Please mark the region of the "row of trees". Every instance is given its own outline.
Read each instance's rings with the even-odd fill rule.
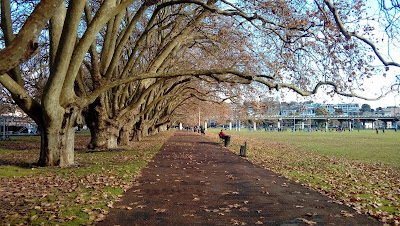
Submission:
[[[374,76],[378,70],[369,65],[376,56],[385,66],[400,66],[395,62],[389,62],[376,47],[371,25],[360,23],[365,17],[365,6],[362,0],[344,1],[317,0],[312,3],[305,1],[275,1],[263,0],[230,2],[226,0],[71,0],[67,2],[58,0],[37,0],[23,1],[1,0],[1,23],[0,82],[16,104],[36,122],[42,132],[39,164],[45,166],[66,166],[74,164],[74,128],[76,124],[85,121],[92,134],[90,148],[111,148],[131,142],[164,129],[175,121],[177,116],[194,100],[218,102],[242,96],[247,92],[251,94],[268,95],[272,90],[290,89],[302,95],[313,95],[322,86],[331,86],[333,92],[348,96],[358,96],[352,92],[352,81],[360,83],[367,77]],[[396,20],[388,20],[387,36],[396,32]],[[394,5],[387,12],[399,7]]]

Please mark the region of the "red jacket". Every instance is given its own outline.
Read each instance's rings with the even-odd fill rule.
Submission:
[[[226,135],[222,130],[220,133],[221,136],[226,136]]]

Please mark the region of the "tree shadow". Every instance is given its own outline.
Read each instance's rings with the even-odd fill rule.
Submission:
[[[14,166],[22,168],[29,169],[34,167],[38,167],[37,166],[36,162],[32,163],[28,162],[18,162],[7,160],[0,160],[0,166]]]
[[[76,149],[74,150],[81,154],[87,154],[96,153],[100,153],[117,152],[122,152],[128,150],[126,149],[119,148],[117,149],[97,149],[93,150],[89,149],[85,148],[87,149]]]
[[[40,149],[40,146],[38,144],[32,143],[6,143],[2,142],[1,145],[1,149],[8,150],[23,151],[32,150],[36,150]]]
[[[196,142],[199,144],[203,144],[216,146],[220,146],[220,143],[212,142]]]

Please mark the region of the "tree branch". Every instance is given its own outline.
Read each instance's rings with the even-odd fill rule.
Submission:
[[[399,63],[392,61],[387,61],[384,56],[380,53],[378,49],[374,43],[365,37],[361,35],[354,31],[352,32],[348,31],[344,25],[339,15],[337,8],[332,4],[330,0],[324,0],[325,3],[333,15],[336,23],[342,34],[347,38],[354,37],[360,40],[369,46],[370,46],[374,53],[385,66],[393,66],[400,67],[400,63]]]
[[[351,97],[355,97],[360,99],[369,100],[377,100],[381,99],[391,93],[395,91],[392,89],[384,93],[378,97],[372,98],[367,97],[358,95],[353,93],[347,93],[341,90],[337,84],[333,82],[326,81],[317,83],[313,89],[314,90],[303,90],[299,88],[295,85],[286,83],[272,83],[255,77],[254,81],[258,82],[267,86],[271,89],[279,90],[282,88],[287,88],[303,96],[309,96],[313,95],[317,93],[320,87],[324,86],[328,86],[332,87],[334,92],[342,96]],[[397,84],[393,85],[391,86],[393,87],[399,85]]]
[[[32,13],[28,18],[19,32],[10,44],[10,45],[0,51],[0,75],[6,73],[31,57],[35,53],[38,48],[37,38],[49,19],[54,15],[55,9],[65,0],[42,0],[36,7]]]
[[[0,75],[0,82],[11,94],[13,98],[21,109],[39,125],[42,125],[42,121],[41,117],[42,113],[41,107],[39,103],[27,94],[25,89],[21,86],[7,74],[2,74],[4,75]]]

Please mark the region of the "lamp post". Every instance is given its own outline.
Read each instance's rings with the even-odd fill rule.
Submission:
[[[199,111],[198,119],[198,123],[199,129],[201,125],[200,116],[200,107],[198,107]]]
[[[5,139],[6,138],[6,134],[5,136],[6,133],[5,130],[6,126],[5,128],[6,121],[6,117],[3,117],[3,137],[1,138]]]
[[[293,114],[293,131],[294,133],[296,129],[295,124],[296,123],[295,118],[295,114]]]

